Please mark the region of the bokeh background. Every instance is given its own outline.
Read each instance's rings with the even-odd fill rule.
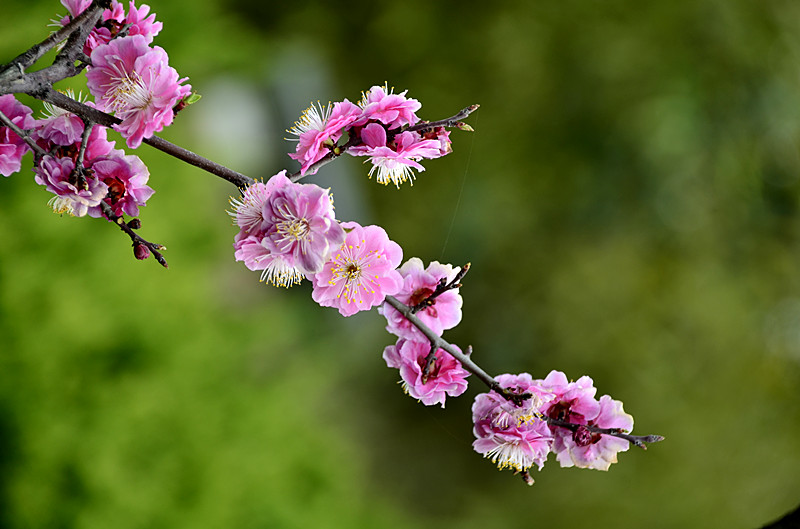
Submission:
[[[359,100],[362,90],[385,81],[423,102],[422,118],[441,119],[472,103],[482,106],[469,120],[476,133],[453,132],[454,154],[431,162],[412,187],[379,187],[357,159],[343,159],[323,169],[315,180],[333,188],[339,218],[383,225],[409,256],[474,266],[464,283],[464,321],[445,338],[475,348],[475,358],[490,372],[528,372],[539,378],[558,368],[574,379],[586,373],[636,417],[635,433],[662,433],[668,439],[645,452],[631,448],[609,472],[559,468],[551,459],[531,489],[471,451],[470,406],[479,384],[441,408],[426,408],[403,394],[380,354],[393,341],[375,310],[346,319],[311,302],[309,284],[286,290],[268,287],[232,257],[233,226],[225,213],[232,186],[143,145],[136,153],[149,165],[155,195],[141,214],[144,237],[166,244],[170,269],[134,260],[127,237],[101,221],[54,216],[29,170],[0,181],[0,526],[11,528],[257,528],[530,527],[541,526],[754,528],[798,506],[800,494],[800,4],[788,0],[564,1],[356,2],[152,1],[164,29],[155,41],[204,97],[162,136],[257,178],[294,166],[284,132],[312,100]],[[4,0],[0,25],[0,62],[6,62],[48,33],[48,21],[66,10],[56,1]]]

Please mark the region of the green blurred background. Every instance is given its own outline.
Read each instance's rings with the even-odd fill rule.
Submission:
[[[422,118],[441,119],[474,102],[482,106],[469,120],[476,133],[453,132],[454,154],[429,163],[412,188],[378,187],[357,159],[344,159],[323,169],[314,181],[333,188],[339,218],[383,225],[409,256],[473,266],[463,288],[464,319],[446,338],[475,348],[474,357],[491,373],[525,371],[542,378],[552,369],[593,377],[599,390],[623,401],[640,434],[661,433],[668,439],[645,452],[631,448],[609,472],[559,468],[552,458],[531,489],[471,451],[470,405],[479,383],[444,409],[423,407],[403,394],[380,354],[393,340],[375,311],[345,319],[312,303],[308,284],[287,291],[262,285],[231,253],[234,230],[225,212],[232,186],[145,146],[135,152],[148,164],[156,193],[142,213],[143,236],[167,245],[170,270],[135,260],[125,236],[101,221],[54,216],[28,169],[0,182],[0,526],[11,528],[83,528],[536,527],[541,526],[754,528],[797,506],[800,494],[800,4],[786,0],[570,1],[338,3],[219,1],[152,3],[165,28],[155,40],[204,98],[162,136],[257,178],[293,165],[284,133],[311,100],[358,100],[361,91],[385,81],[423,102]],[[47,35],[47,21],[66,10],[56,1],[4,0],[0,29],[0,63]]]

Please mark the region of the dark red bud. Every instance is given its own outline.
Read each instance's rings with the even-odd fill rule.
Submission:
[[[588,446],[593,443],[593,436],[591,431],[584,425],[580,425],[573,434],[573,438],[575,442],[578,446],[583,447]]]
[[[143,260],[147,259],[150,255],[150,251],[148,247],[142,244],[135,243],[133,247],[134,251],[135,258],[139,260]]]
[[[141,228],[141,221],[137,218],[132,218],[127,224],[131,229],[136,230]]]

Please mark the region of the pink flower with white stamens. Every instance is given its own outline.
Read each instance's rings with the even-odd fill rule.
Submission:
[[[511,468],[517,471],[527,471],[534,463],[541,469],[550,451],[553,436],[545,420],[539,418],[539,408],[545,400],[551,398],[536,385],[529,374],[524,373],[517,375],[501,375],[495,378],[500,386],[518,394],[531,394],[519,406],[494,391],[477,395],[472,408],[474,427],[473,432],[476,438],[472,445],[474,449],[497,464],[500,469]]]
[[[335,103],[331,109],[330,103],[325,107],[319,104],[311,106],[303,112],[302,116],[288,132],[298,136],[298,144],[295,152],[288,155],[301,163],[301,174],[305,175],[311,166],[333,150],[347,127],[361,115],[361,108],[345,99],[344,101]]]
[[[240,230],[240,238],[249,235],[264,235],[270,226],[265,218],[265,208],[272,193],[279,188],[292,185],[291,181],[286,176],[286,171],[284,170],[271,177],[266,183],[258,181],[246,188],[242,194],[241,198],[231,198],[230,203],[234,210],[228,213],[233,217]]]
[[[438,349],[435,354],[435,361],[429,370],[427,377],[423,376],[428,354],[431,348],[429,342],[419,342],[401,339],[396,344],[385,348],[383,357],[388,366],[399,369],[403,384],[403,388],[410,396],[419,400],[427,406],[439,404],[444,408],[446,396],[455,397],[461,395],[468,388],[466,378],[469,374],[454,357],[442,349]]]
[[[264,218],[268,227],[264,235],[265,243],[273,255],[289,255],[293,264],[305,275],[312,275],[321,271],[324,264],[345,239],[344,231],[335,218],[332,198],[329,191],[313,184],[301,184],[291,183],[274,190],[264,206]]]
[[[186,79],[179,79],[176,71],[168,65],[168,56],[161,47],[150,48],[145,37],[139,34],[116,39],[95,49],[91,54],[92,66],[87,73],[88,86],[100,110],[114,113],[123,122],[113,127],[126,137],[127,145],[132,148],[138,147],[143,139],[171,124],[174,116],[173,106],[191,92],[191,86],[182,84]]]
[[[405,304],[413,307],[426,299],[434,292],[442,278],[447,282],[451,281],[459,271],[458,267],[432,261],[426,269],[419,258],[413,257],[404,263],[398,270],[403,278],[403,286],[395,297]],[[463,301],[457,288],[445,292],[432,300],[430,304],[414,314],[435,333],[441,337],[443,331],[455,327],[460,321],[462,316],[461,309]],[[423,342],[428,339],[398,311],[386,303],[378,309],[387,319],[387,331],[399,337]]]
[[[80,141],[84,130],[84,122],[80,117],[68,111],[55,106],[47,102],[44,102],[44,117],[36,121],[36,128],[33,135],[37,142],[40,140],[63,146],[68,146]],[[73,91],[68,89],[65,94],[67,97],[80,102],[86,102],[80,94],[76,97]]]
[[[378,123],[371,123],[364,127],[361,132],[362,144],[349,149],[348,153],[355,156],[368,156],[373,166],[369,172],[370,177],[377,172],[376,177],[377,182],[386,185],[390,182],[394,183],[398,188],[401,183],[411,180],[413,185],[414,174],[413,169],[424,171],[424,167],[417,162],[422,159],[439,157],[441,146],[439,140],[423,140],[416,132],[403,132],[394,136],[388,143],[386,129]]]
[[[263,237],[251,235],[243,235],[241,231],[237,236],[234,244],[236,261],[243,261],[249,270],[262,271],[260,280],[277,286],[289,287],[300,283],[305,276],[294,266],[291,255],[273,255],[266,245]]]
[[[390,240],[384,230],[377,225],[363,227],[354,222],[341,224],[348,231],[344,242],[338,250],[334,251],[330,260],[324,264],[322,271],[313,276],[314,289],[312,294],[313,300],[323,306],[337,308],[343,316],[350,316],[360,311],[367,310],[382,303],[385,296],[397,293],[402,285],[402,278],[396,269],[402,259],[402,250],[398,244]]]
[[[92,177],[85,178],[85,187],[80,187],[75,183],[70,182],[71,174],[75,166],[74,160],[66,157],[57,158],[46,154],[35,169],[36,173],[35,179],[36,183],[46,186],[47,190],[57,195],[48,202],[55,212],[61,214],[65,213],[78,217],[86,215],[90,207],[98,206],[107,193],[108,187],[102,182]]]
[[[0,124],[0,174],[6,177],[21,170],[21,159],[30,149],[27,143],[9,128]],[[13,94],[0,95],[0,110],[15,125],[23,130],[31,130],[35,125],[35,121],[32,116],[32,110],[16,100]]]

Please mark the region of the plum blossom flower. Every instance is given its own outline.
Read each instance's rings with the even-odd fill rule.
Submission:
[[[364,94],[359,104],[363,111],[360,118],[355,122],[354,126],[360,126],[370,122],[380,121],[390,130],[406,125],[415,125],[420,120],[414,113],[422,107],[418,100],[405,98],[406,91],[394,95],[384,83],[384,86],[374,86]]]
[[[395,296],[400,302],[413,307],[433,294],[441,280],[451,281],[459,271],[458,267],[454,267],[448,264],[441,264],[435,261],[430,263],[426,270],[420,258],[412,257],[397,270],[403,278],[403,286]],[[463,301],[457,288],[445,292],[436,297],[430,305],[418,311],[415,315],[436,334],[441,336],[443,331],[455,327],[462,318],[461,309]],[[385,303],[377,310],[387,318],[387,331],[399,337],[423,342],[428,339],[398,311]]]
[[[569,382],[566,376],[563,372],[552,370],[545,379],[536,381],[539,385],[553,397],[542,409],[542,413],[552,418],[576,424],[585,425],[591,420],[595,419],[601,407],[595,398],[597,389],[593,386],[593,380],[587,376],[583,376],[574,382]]]
[[[312,275],[320,272],[333,251],[340,246],[345,239],[344,231],[335,218],[332,198],[329,191],[313,184],[301,184],[292,183],[275,188],[269,197],[264,208],[264,219],[268,226],[264,236],[265,243],[273,255],[288,255],[294,264],[304,275]]]
[[[66,213],[78,217],[86,215],[90,207],[98,206],[107,193],[108,187],[102,182],[94,178],[87,178],[85,187],[79,187],[75,184],[70,182],[70,177],[75,165],[74,161],[70,158],[64,157],[57,158],[46,154],[35,169],[36,173],[35,182],[41,185],[45,185],[47,190],[57,195],[49,201],[55,212],[61,214]]]
[[[579,427],[574,433],[562,428],[556,427],[556,441],[553,446],[557,459],[562,467],[572,467],[587,468],[607,471],[610,465],[617,462],[617,453],[629,449],[629,442],[623,439],[590,431],[584,427]],[[596,417],[588,422],[589,426],[617,429],[628,434],[633,429],[633,417],[624,412],[622,402],[613,399],[607,395],[603,395],[599,401],[599,412]]]
[[[440,404],[444,408],[446,396],[455,397],[460,395],[468,388],[466,378],[469,374],[454,357],[441,348],[435,352],[436,359],[426,378],[423,373],[431,347],[427,342],[419,342],[400,338],[396,344],[385,348],[383,357],[388,366],[399,369],[403,384],[403,389],[411,396],[419,400],[426,405]]]
[[[337,308],[343,316],[348,316],[378,305],[384,300],[385,296],[397,293],[402,285],[402,276],[395,270],[402,260],[402,250],[398,244],[390,240],[382,228],[374,225],[363,227],[354,222],[341,224],[348,231],[343,244],[324,265],[322,271],[313,276],[314,287],[312,297],[319,305]]]
[[[55,106],[48,102],[44,102],[43,118],[36,121],[36,128],[33,136],[38,141],[50,142],[57,145],[68,146],[80,141],[84,130],[84,122],[80,117],[68,111]],[[81,102],[86,102],[80,93],[77,98],[72,90],[68,89],[65,94],[72,99]]]
[[[269,227],[264,215],[266,205],[269,198],[276,189],[291,185],[291,181],[285,176],[287,171],[283,170],[269,179],[267,183],[258,181],[246,188],[240,199],[231,198],[230,203],[234,210],[228,213],[233,217],[240,230],[240,236],[244,237],[250,234],[263,235]]]
[[[260,281],[287,288],[301,282],[304,276],[294,265],[290,255],[273,255],[266,245],[263,237],[252,235],[242,235],[241,231],[237,236],[234,243],[236,261],[243,261],[249,270],[262,271]]]
[[[92,66],[87,73],[88,86],[100,110],[114,113],[123,122],[115,127],[126,139],[127,145],[132,148],[138,147],[143,139],[171,124],[174,116],[173,106],[191,92],[191,86],[183,83],[187,78],[179,79],[176,71],[168,65],[168,56],[161,47],[150,48],[145,37],[139,34],[116,39],[95,49],[91,55]]]
[[[373,165],[369,172],[370,177],[377,172],[376,182],[386,185],[391,182],[399,188],[400,184],[409,180],[413,182],[415,176],[413,170],[424,171],[424,167],[417,162],[424,158],[435,158],[440,156],[441,143],[437,140],[423,140],[417,132],[403,132],[394,136],[388,143],[386,129],[378,123],[370,123],[361,130],[361,138],[364,143],[347,150],[353,156],[369,156],[368,160]]]
[[[332,108],[330,102],[325,108],[317,102],[317,107],[313,104],[303,112],[302,116],[288,132],[298,136],[298,144],[295,152],[288,155],[301,163],[301,174],[305,175],[311,166],[330,152],[344,133],[345,129],[361,115],[361,108],[346,99],[344,101],[335,103]]]
[[[114,214],[120,216],[124,213],[130,216],[137,216],[139,212],[139,207],[144,206],[146,201],[156,192],[146,184],[149,178],[149,171],[142,161],[136,155],[122,155],[115,153],[110,155],[103,156],[92,160],[91,168],[96,178],[107,186],[107,196],[103,199],[111,208]],[[89,208],[88,213],[91,217],[102,217],[102,210],[99,206]]]
[[[125,27],[128,35],[140,35],[144,37],[149,45],[162,28],[164,24],[155,21],[155,14],[149,14],[150,8],[147,4],[137,8],[134,1],[130,1],[128,14],[126,15],[124,6],[117,0],[112,0],[110,8],[103,11],[100,21],[91,31],[83,48],[84,53],[89,57],[98,46],[108,43],[117,36]],[[91,0],[60,0],[70,14],[60,20],[60,24],[64,26],[81,13],[91,4]]]
[[[14,132],[10,128],[0,125],[0,174],[7,177],[21,169],[21,157],[30,150],[28,144]],[[0,95],[0,112],[10,119],[13,124],[23,130],[32,129],[35,125],[35,121],[32,116],[32,110],[16,100],[13,94]]]
[[[550,396],[534,383],[530,375],[526,373],[516,375],[501,375],[495,378],[501,387],[519,394],[529,393],[531,396],[518,405],[507,400],[495,391],[479,394],[474,401],[472,409],[474,426],[473,431],[476,438],[472,447],[479,453],[492,460],[500,469],[511,468],[517,471],[527,471],[534,463],[541,469],[550,451],[553,436],[545,420],[540,418],[539,408]]]

